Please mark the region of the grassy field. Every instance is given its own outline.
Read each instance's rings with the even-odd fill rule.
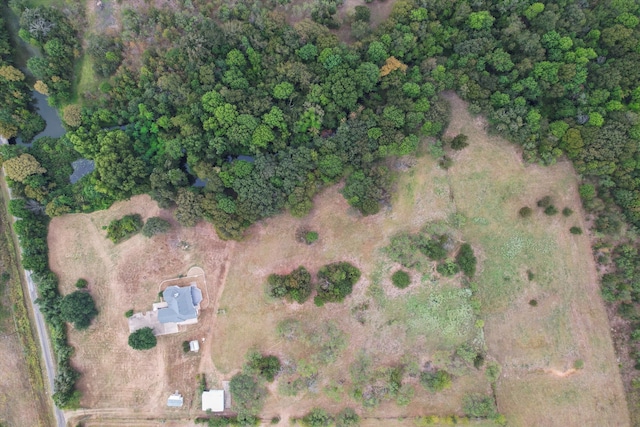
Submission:
[[[11,230],[6,227],[8,223],[4,201],[0,197],[0,337],[0,408],[0,425],[15,426],[52,426],[51,412],[47,399],[40,363],[40,354],[30,324],[28,311],[22,290],[20,270],[16,262]]]
[[[219,316],[214,337],[213,362],[226,378],[241,368],[243,355],[252,347],[296,363],[313,361],[314,348],[302,340],[290,343],[277,336],[277,325],[285,319],[296,319],[314,334],[321,335],[320,326],[332,321],[349,342],[335,363],[320,367],[317,387],[291,398],[272,393],[263,416],[300,416],[313,406],[337,408],[330,391],[335,384],[342,384],[341,404],[363,408],[346,394],[349,388],[349,367],[362,351],[375,361],[372,369],[406,362],[451,364],[451,353],[460,344],[484,338],[488,359],[497,361],[503,369],[495,391],[499,409],[513,426],[629,425],[628,414],[587,237],[569,234],[571,225],[586,229],[577,194],[577,178],[568,162],[546,168],[523,164],[515,147],[498,138],[488,137],[481,118],[470,117],[460,99],[450,96],[454,113],[447,133],[450,137],[462,132],[469,136],[470,147],[454,155],[454,166],[448,171],[441,170],[432,158],[405,159],[391,208],[373,217],[359,218],[332,187],[316,198],[314,211],[303,220],[281,215],[253,227],[246,242],[237,245],[220,305],[226,314]],[[380,252],[392,236],[403,231],[415,232],[435,221],[458,239],[471,242],[479,258],[479,272],[475,279],[482,307],[483,335],[473,328],[467,300],[457,280],[443,280],[435,272],[412,272],[414,284],[402,292],[390,286],[389,275],[396,267]],[[263,286],[269,273],[286,273],[302,264],[314,273],[323,264],[339,260],[348,260],[363,270],[363,277],[345,303],[316,308],[311,302],[301,306],[266,299]],[[451,389],[433,396],[416,384],[414,401],[405,408],[388,401],[361,413],[367,417],[461,414],[461,397],[470,392],[489,393],[489,385],[479,371],[465,370],[457,376]],[[549,194],[558,208],[571,207],[575,212],[571,217],[545,215],[535,205],[537,200]],[[321,239],[310,247],[295,241],[295,230],[306,227],[318,231]],[[525,204],[535,209],[532,217],[523,221],[517,211]],[[434,300],[440,301],[440,309],[429,309]]]
[[[568,162],[546,168],[523,164],[515,146],[485,133],[483,119],[469,116],[464,102],[447,94],[452,106],[452,120],[446,135],[468,134],[470,146],[452,155],[454,165],[446,172],[427,154],[399,159],[391,166],[398,171],[393,200],[379,215],[363,218],[348,206],[336,185],[317,196],[314,210],[302,220],[283,214],[254,225],[241,243],[219,242],[208,223],[189,230],[175,226],[169,234],[149,240],[138,235],[116,246],[107,240],[101,227],[127,213],[171,218],[145,195],[89,215],[68,215],[52,220],[49,236],[51,268],[60,275],[62,293],[70,293],[77,278],[86,278],[101,313],[87,332],[70,331],[70,340],[76,348],[74,363],[81,371],[82,415],[92,417],[89,426],[160,416],[172,420],[200,416],[195,373],[205,373],[210,387],[216,387],[240,370],[251,348],[280,357],[287,367],[272,385],[261,416],[265,421],[280,415],[282,425],[317,406],[334,413],[349,405],[363,417],[363,425],[408,426],[427,422],[420,417],[462,415],[465,395],[495,396],[498,409],[513,426],[624,426],[630,423],[587,236],[569,234],[572,225],[586,229],[576,190],[577,179]],[[204,268],[213,303],[202,314],[199,324],[175,336],[161,337],[157,350],[137,353],[126,346],[127,326],[123,313],[130,308],[145,311],[157,296],[159,281],[183,274],[194,264]],[[391,284],[390,276],[398,267],[382,250],[397,233],[446,233],[455,246],[469,241],[478,257],[478,272],[470,286],[459,276],[444,279],[429,262],[409,271],[413,283],[402,291]],[[363,272],[352,293],[343,303],[317,307],[309,300],[304,306],[266,297],[265,281],[270,273],[285,274],[303,264],[314,275],[323,264],[348,260]],[[389,395],[366,407],[353,391],[358,380],[371,389],[383,384],[391,368],[404,367],[403,391],[411,400]],[[418,373],[431,365],[453,373],[452,388],[432,394],[419,384]],[[478,370],[455,355],[465,344],[486,352],[486,364]],[[568,217],[544,215],[535,202],[549,194],[558,210],[569,207],[576,213]],[[204,337],[208,343],[198,355],[182,355],[181,341]],[[168,411],[162,400],[177,388],[186,398],[185,409]],[[311,246],[297,241],[296,232],[302,228],[318,231],[320,239]],[[498,363],[502,372],[493,389],[484,371],[489,364]],[[289,384],[304,376],[304,387],[291,397]],[[517,211],[526,204],[535,210],[529,219],[520,218]]]

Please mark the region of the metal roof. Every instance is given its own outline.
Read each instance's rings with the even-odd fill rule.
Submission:
[[[208,391],[204,391],[202,395],[202,410],[205,411],[210,410],[213,412],[224,412],[224,390],[210,390]]]
[[[170,396],[167,401],[167,406],[170,407],[182,407],[183,405],[183,396],[178,393],[170,395]]]
[[[172,322],[177,323],[187,320],[197,318],[197,313],[196,306],[202,301],[202,292],[194,285],[186,287],[170,286],[164,290],[163,297],[167,304],[167,308],[158,309],[158,318],[161,323],[168,323]]]

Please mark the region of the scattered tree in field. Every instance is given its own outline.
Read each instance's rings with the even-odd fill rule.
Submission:
[[[402,270],[397,270],[392,276],[392,284],[398,288],[403,289],[409,286],[411,282],[411,279],[408,273]]]
[[[306,415],[301,419],[301,424],[306,427],[327,427],[331,425],[333,421],[332,417],[324,409],[318,408],[314,408]]]
[[[538,305],[538,301],[536,299],[532,299],[529,301],[529,305],[533,307],[536,307]]]
[[[471,278],[475,275],[477,260],[474,254],[474,252],[470,244],[466,243],[461,246],[461,247],[457,256],[456,257],[456,261],[460,268],[466,276]]]
[[[420,375],[420,382],[425,388],[431,392],[437,392],[441,391],[450,387],[452,383],[451,375],[447,372],[443,370],[437,370],[434,372],[422,372]]]
[[[240,373],[232,377],[229,386],[233,404],[233,409],[238,412],[238,415],[244,417],[253,416],[259,412],[264,402],[267,392],[265,388],[260,386],[254,377],[245,373]]]
[[[144,327],[146,328],[139,329],[129,335],[128,342],[129,346],[137,350],[145,350],[153,348],[157,345],[157,339],[150,327]]]
[[[353,286],[359,279],[361,275],[360,270],[348,262],[339,262],[326,265],[319,270],[318,275],[318,294],[313,301],[316,305],[321,306],[326,302],[342,302],[347,295],[351,294]]]
[[[21,156],[15,157],[4,162],[3,164],[6,175],[12,180],[20,182],[24,182],[27,177],[38,174],[43,174],[47,172],[31,154],[22,154]]]
[[[519,211],[519,213],[520,217],[525,218],[527,218],[531,216],[533,212],[533,211],[530,207],[526,206],[523,206]]]
[[[477,418],[494,418],[498,415],[493,398],[488,396],[484,396],[477,394],[472,394],[464,397],[463,402],[463,411],[467,416]]]
[[[570,228],[570,233],[575,235],[579,235],[583,233],[583,232],[581,228],[576,226],[574,226]]]
[[[271,274],[268,278],[268,292],[271,297],[278,298],[283,298],[303,304],[309,297],[313,289],[311,274],[307,271],[305,267],[301,266],[287,275],[283,275]]]
[[[558,209],[553,205],[549,205],[544,209],[544,213],[549,216],[555,215],[558,213]]]
[[[460,134],[453,138],[453,139],[450,144],[452,149],[457,150],[461,150],[468,146],[470,144],[467,142],[468,138],[467,135],[461,134]]]
[[[111,222],[107,228],[107,237],[114,243],[119,243],[129,238],[141,230],[143,226],[143,222],[141,216],[137,214],[132,215],[127,215],[119,219],[111,221]]]
[[[78,279],[75,285],[75,287],[79,289],[83,289],[87,287],[88,285],[88,281],[85,279],[82,278]]]
[[[88,328],[92,320],[98,313],[93,299],[89,293],[84,291],[76,291],[62,298],[60,305],[60,313],[63,320],[67,322],[73,323],[76,329],[84,329]]]
[[[562,215],[566,217],[568,217],[572,215],[573,214],[573,210],[568,207],[565,207],[562,211]]]
[[[132,309],[130,309],[125,312],[125,317],[128,318],[132,317],[134,313],[134,310]]]
[[[141,232],[143,236],[149,238],[155,235],[165,233],[170,230],[171,224],[166,220],[162,218],[158,217],[150,217],[146,222],[142,228]]]
[[[246,367],[248,373],[254,373],[262,377],[269,382],[273,381],[280,370],[281,364],[277,356],[270,355],[264,356],[259,352],[255,351],[249,353],[247,357],[248,361]]]

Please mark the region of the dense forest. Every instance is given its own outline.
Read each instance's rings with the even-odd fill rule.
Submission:
[[[324,186],[344,180],[343,196],[364,215],[375,214],[388,202],[393,180],[389,158],[413,153],[424,138],[437,145],[448,120],[447,106],[438,93],[453,89],[470,102],[471,112],[487,114],[492,129],[522,146],[525,160],[549,165],[566,155],[584,179],[580,191],[586,209],[593,215],[596,232],[611,235],[624,244],[612,250],[610,241],[601,240],[599,261],[614,266],[604,280],[603,289],[607,301],[622,301],[621,313],[638,322],[640,289],[635,278],[640,272],[640,258],[634,238],[640,219],[640,4],[633,0],[562,0],[553,2],[466,0],[399,0],[388,19],[375,29],[369,27],[370,11],[363,2],[348,19],[350,44],[340,40],[334,30],[345,23],[338,19],[339,0],[317,0],[311,3],[311,18],[289,25],[281,8],[287,3],[240,1],[218,7],[202,0],[185,1],[182,10],[148,7],[136,10],[122,6],[122,31],[117,37],[104,34],[84,34],[96,74],[104,80],[95,93],[72,105],[73,58],[79,55],[78,24],[54,7],[30,7],[28,0],[10,0],[11,7],[20,17],[20,37],[42,52],[27,63],[39,91],[49,94],[51,103],[61,108],[68,132],[64,138],[38,140],[33,148],[3,147],[4,160],[15,160],[15,176],[9,176],[14,193],[27,199],[28,214],[41,218],[72,212],[88,212],[136,194],[149,193],[164,207],[177,206],[176,218],[187,227],[204,218],[214,224],[221,238],[238,240],[253,222],[285,210],[302,217],[311,210],[313,197]],[[9,46],[0,36],[2,96],[7,100],[0,116],[0,132],[6,136],[22,135],[28,141],[42,126],[30,108],[24,75],[9,63]],[[81,156],[95,160],[96,171],[73,185],[68,182],[69,162]],[[46,271],[46,247],[37,260]]]

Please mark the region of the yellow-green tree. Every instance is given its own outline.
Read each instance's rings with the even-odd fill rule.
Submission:
[[[22,155],[8,160],[3,163],[7,177],[15,181],[22,182],[30,175],[47,173],[46,171],[32,155],[28,154],[22,154]]]

